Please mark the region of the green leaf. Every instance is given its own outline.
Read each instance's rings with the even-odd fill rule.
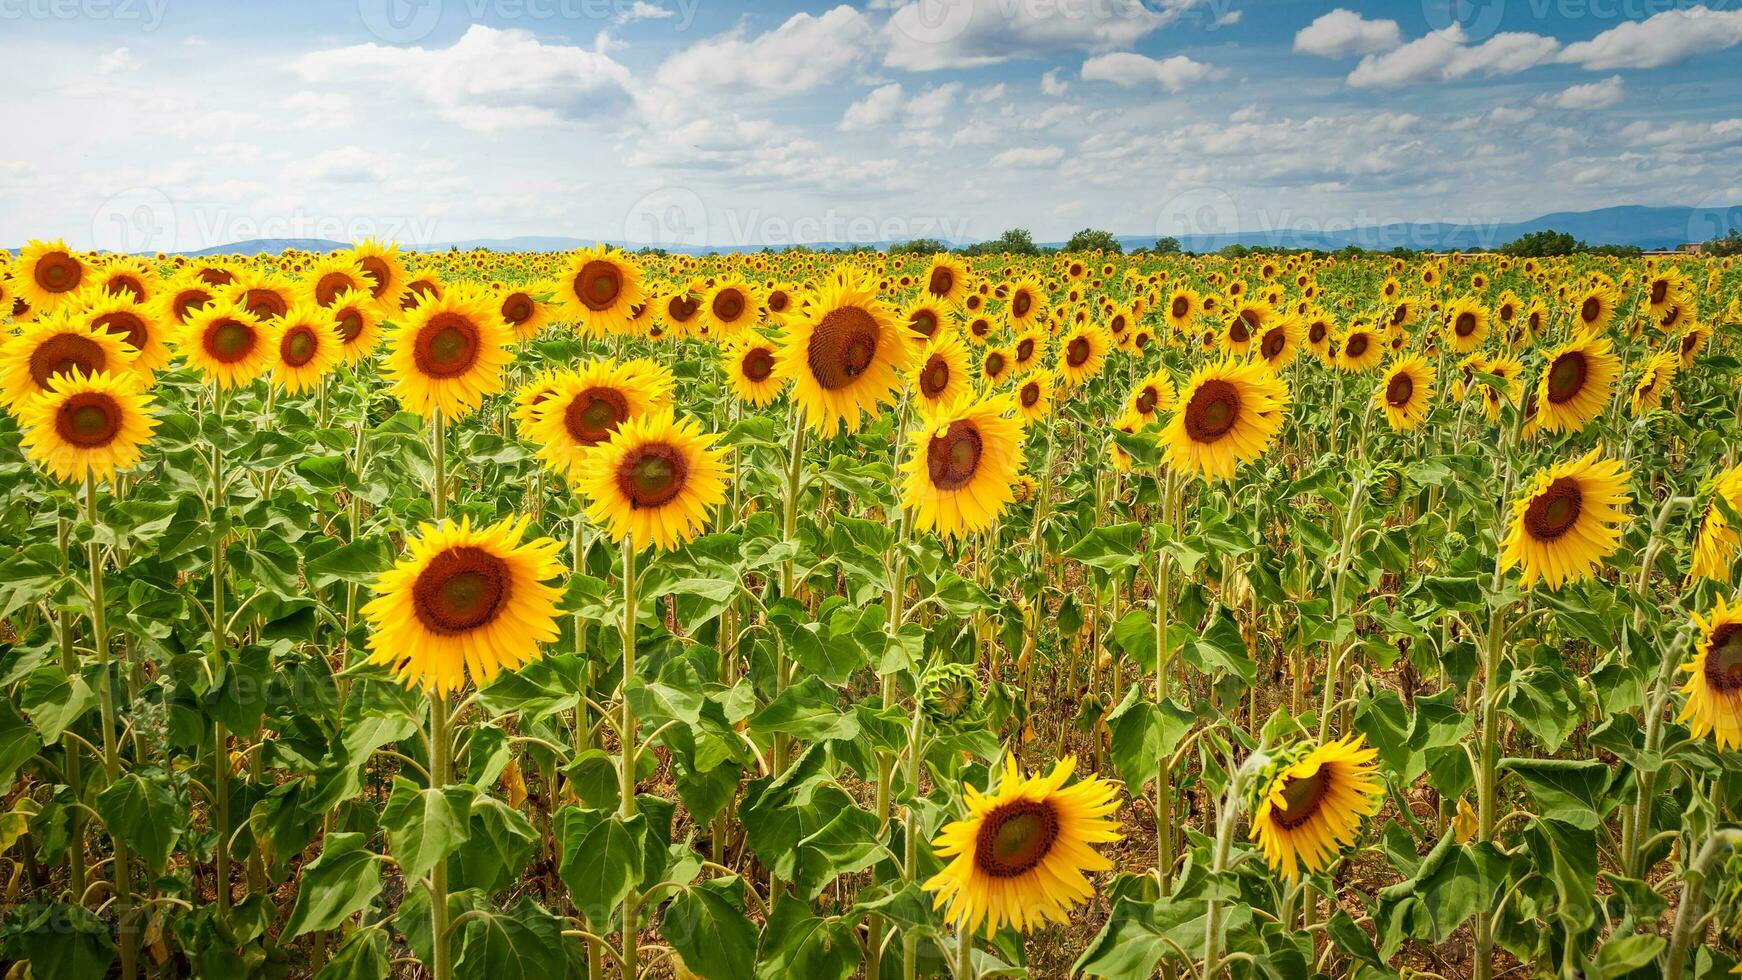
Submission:
[[[754,980],[756,948],[758,939],[757,929],[748,919],[741,907],[743,883],[736,875],[719,878],[682,890],[667,909],[659,932],[679,952],[687,969],[704,980]]]
[[[97,702],[95,693],[82,677],[75,673],[69,677],[59,666],[49,665],[34,671],[25,681],[18,693],[18,703],[41,735],[43,743],[58,741],[63,731],[75,722]]]
[[[417,878],[427,874],[437,862],[456,851],[469,837],[471,804],[477,793],[476,788],[468,785],[447,786],[441,789],[421,789],[405,777],[396,777],[391,794],[381,814],[380,825],[389,835],[392,855],[407,876]]]
[[[394,565],[395,552],[390,539],[385,533],[363,537],[340,545],[332,550],[305,559],[305,574],[315,589],[324,588],[336,582],[344,582],[361,585],[372,585],[382,572]]]
[[[860,727],[856,714],[842,712],[836,705],[838,697],[834,689],[819,677],[809,676],[790,686],[749,720],[750,729],[760,734],[783,733],[806,741],[851,740],[859,737]]]
[[[331,960],[315,975],[314,980],[377,980],[392,975],[388,953],[389,937],[386,930],[377,926],[367,926],[354,930],[348,935]]]
[[[21,950],[23,959],[28,966],[31,980],[100,980],[107,976],[117,953],[107,924],[86,908],[68,903],[47,905],[23,926],[9,929]]]
[[[796,901],[778,902],[762,934],[755,976],[762,980],[844,980],[853,974],[861,958],[859,945],[853,934],[854,923],[848,919],[825,920],[811,914],[808,904]]]
[[[1111,736],[1111,758],[1121,778],[1132,793],[1139,792],[1158,777],[1161,762],[1172,754],[1195,720],[1191,712],[1170,699],[1159,705],[1144,698],[1139,687],[1134,685],[1127,692],[1121,703],[1106,719]]]
[[[558,832],[563,844],[563,858],[558,873],[568,887],[573,905],[596,927],[606,924],[643,875],[643,847],[635,831],[644,827],[645,819],[639,816],[633,819],[642,822],[633,831],[621,817],[570,807],[558,814]]]
[[[93,802],[93,807],[102,818],[109,832],[122,840],[145,860],[155,875],[162,873],[178,839],[186,828],[186,817],[167,778],[161,775],[154,775],[149,779],[135,772],[125,774],[102,791]]]
[[[24,719],[11,699],[0,701],[0,792],[10,791],[12,778],[19,768],[42,748],[42,742],[36,730]]]
[[[1606,764],[1592,760],[1503,758],[1496,764],[1499,771],[1518,775],[1533,799],[1539,816],[1563,821],[1588,830],[1594,830],[1599,822],[1599,808],[1604,806],[1606,794],[1613,775]]]
[[[348,917],[368,906],[381,890],[380,874],[381,856],[366,850],[367,836],[361,833],[336,833],[327,835],[322,853],[302,868],[299,887],[291,913],[285,924],[283,936],[290,940],[307,932],[334,929]]]
[[[1412,938],[1435,943],[1443,942],[1473,914],[1492,909],[1508,879],[1511,859],[1488,842],[1460,845],[1449,831],[1421,863],[1412,879],[1381,889],[1375,919],[1380,929],[1382,955],[1388,959],[1396,954],[1405,940]]]
[[[562,978],[568,975],[568,959],[562,921],[527,896],[505,912],[496,912],[476,893],[480,901],[470,909],[471,916],[461,927],[454,939],[454,975],[457,980],[499,980],[510,977]]]
[[[1115,572],[1141,564],[1144,556],[1141,545],[1144,525],[1135,522],[1095,527],[1065,552],[1066,556],[1105,572]]]

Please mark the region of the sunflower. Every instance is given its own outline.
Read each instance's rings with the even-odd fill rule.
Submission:
[[[23,430],[22,449],[55,478],[68,484],[86,479],[111,480],[116,472],[136,466],[157,422],[150,414],[152,400],[138,374],[103,371],[88,375],[75,367],[70,373],[56,374],[49,390],[36,394],[20,407],[20,423]]]
[[[922,414],[920,428],[910,433],[910,452],[902,467],[905,472],[903,504],[912,511],[918,531],[934,530],[951,539],[988,528],[1012,499],[1010,485],[1023,466],[1022,424],[1009,416],[1015,402],[1007,395],[958,398]]]
[[[701,314],[708,331],[713,335],[723,337],[754,326],[760,316],[762,301],[755,287],[740,276],[729,276],[720,280],[705,294],[701,307]]]
[[[1077,325],[1061,339],[1057,363],[1058,374],[1063,383],[1071,387],[1082,385],[1100,374],[1105,365],[1110,344],[1107,334],[1100,327],[1087,323]]]
[[[1275,370],[1280,370],[1292,362],[1300,351],[1305,331],[1299,318],[1291,314],[1281,314],[1270,318],[1256,337],[1254,347],[1260,357]]]
[[[1181,333],[1187,329],[1201,306],[1201,298],[1197,292],[1185,286],[1178,286],[1171,293],[1166,305],[1165,318],[1171,330],[1176,334]]]
[[[1224,349],[1228,354],[1244,355],[1251,349],[1255,340],[1278,315],[1276,309],[1270,304],[1262,300],[1231,300],[1229,310],[1224,326]]]
[[[384,309],[384,316],[396,316],[410,311],[421,302],[439,299],[446,293],[446,287],[439,274],[431,272],[412,279],[406,283],[396,310]]]
[[[1306,323],[1304,342],[1307,349],[1322,363],[1328,366],[1334,366],[1333,343],[1337,331],[1333,317],[1326,311],[1314,308],[1308,310],[1305,315]]]
[[[631,308],[645,301],[641,268],[631,257],[617,249],[601,245],[576,253],[558,284],[557,295],[563,306],[563,316],[580,325],[592,336],[626,333]]]
[[[523,343],[540,335],[551,323],[551,309],[549,304],[540,301],[534,293],[549,291],[539,286],[511,286],[498,284],[493,291],[493,300],[504,323],[509,329],[515,342]]]
[[[710,510],[724,501],[727,469],[723,461],[727,450],[712,447],[719,435],[704,432],[693,418],[676,421],[668,411],[632,418],[621,424],[608,440],[586,455],[575,481],[576,489],[588,500],[587,513],[617,543],[628,539],[632,547],[654,546],[668,550],[693,539],[705,526]]]
[[[475,530],[467,518],[458,523],[423,524],[396,565],[382,574],[373,586],[377,596],[361,609],[371,626],[369,663],[389,665],[406,686],[422,686],[440,697],[462,688],[469,673],[476,685],[486,685],[503,669],[513,670],[540,657],[539,644],[558,638],[557,613],[562,590],[550,583],[567,572],[556,557],[563,544],[548,537],[522,542],[531,518],[510,518]]]
[[[1691,283],[1686,275],[1674,267],[1668,267],[1657,271],[1646,280],[1646,299],[1648,310],[1660,317],[1668,310],[1687,304],[1691,289]]]
[[[1022,278],[1011,284],[1008,298],[1007,315],[1012,328],[1018,331],[1024,331],[1039,324],[1045,317],[1049,306],[1046,294],[1039,282],[1031,278]]]
[[[1175,404],[1176,393],[1169,372],[1164,367],[1150,374],[1134,388],[1127,400],[1127,408],[1146,423],[1154,421],[1172,411]]]
[[[125,289],[115,292],[91,289],[81,294],[75,302],[68,305],[69,319],[87,326],[95,332],[118,334],[134,355],[130,366],[132,370],[147,373],[157,371],[169,362],[171,354],[159,325],[155,307],[139,302],[131,290]]]
[[[674,288],[658,296],[653,302],[655,319],[664,326],[671,336],[686,336],[697,332],[702,323],[700,294],[706,290],[706,286],[698,281]]]
[[[263,324],[284,315],[296,302],[297,289],[293,282],[280,274],[246,270],[222,291],[225,296],[254,316]]]
[[[383,315],[398,311],[409,284],[407,270],[396,245],[368,239],[354,245],[351,251],[351,258],[369,280],[364,290]]]
[[[1037,326],[1020,333],[1011,347],[1012,363],[1013,370],[1025,373],[1035,368],[1043,362],[1049,346],[1049,338],[1042,328]]]
[[[1436,372],[1424,355],[1417,354],[1393,364],[1374,393],[1374,403],[1385,412],[1390,427],[1397,432],[1406,432],[1416,429],[1427,416],[1431,403]]]
[[[966,934],[984,929],[989,938],[1006,924],[1025,932],[1048,921],[1064,923],[1072,907],[1093,897],[1094,889],[1084,872],[1108,871],[1114,864],[1093,849],[1093,845],[1121,841],[1118,822],[1111,818],[1119,806],[1117,785],[1093,775],[1066,787],[1075,767],[1075,757],[1062,758],[1048,775],[1023,776],[1014,757],[1009,757],[995,793],[983,794],[970,785],[963,788],[969,818],[948,823],[933,842],[934,851],[950,863],[922,885],[925,891],[936,892],[933,908],[949,907],[945,916]]]
[[[51,312],[74,299],[81,289],[92,284],[93,270],[61,241],[47,242],[31,240],[12,264],[10,278],[13,294],[27,303],[30,309],[38,316]]]
[[[1031,372],[1022,378],[1018,384],[1014,397],[1018,417],[1025,425],[1047,415],[1053,409],[1054,375],[1049,371],[1043,369]]]
[[[219,298],[199,309],[174,337],[177,348],[199,373],[222,388],[242,387],[252,383],[268,370],[274,360],[269,333],[258,317],[230,298]]]
[[[1010,348],[999,346],[988,347],[981,358],[981,374],[987,388],[994,387],[1012,375],[1014,362],[1014,355]]]
[[[1326,868],[1343,848],[1354,843],[1362,820],[1378,812],[1384,788],[1374,765],[1378,750],[1366,747],[1362,736],[1350,736],[1315,747],[1296,761],[1280,767],[1261,788],[1253,810],[1251,836],[1259,845],[1269,865],[1291,881]]]
[[[1730,569],[1742,547],[1742,535],[1728,520],[1725,510],[1742,511],[1742,465],[1738,465],[1715,478],[1699,497],[1705,504],[1694,534],[1693,556],[1689,582],[1702,577],[1725,583],[1730,582]]]
[[[918,338],[931,339],[937,336],[940,329],[946,332],[953,332],[950,312],[946,306],[934,299],[922,295],[901,311],[899,318]]]
[[[1239,463],[1255,459],[1265,452],[1281,427],[1291,398],[1286,384],[1264,363],[1228,359],[1199,367],[1180,388],[1174,410],[1163,431],[1169,465],[1176,471],[1203,475],[1207,479],[1224,479],[1233,476]]]
[[[1489,330],[1489,312],[1473,297],[1464,296],[1453,300],[1447,307],[1444,319],[1446,340],[1453,350],[1460,354],[1468,354],[1480,348],[1487,337]]]
[[[959,307],[970,291],[970,273],[964,262],[945,253],[939,253],[934,256],[930,266],[924,276],[923,295],[949,307]]]
[[[351,253],[333,253],[318,260],[305,276],[308,298],[319,308],[331,308],[340,295],[348,291],[368,291],[374,286],[374,278],[365,275],[363,268]]]
[[[135,355],[121,334],[95,329],[63,312],[27,323],[20,332],[0,342],[0,400],[17,411],[30,398],[50,390],[52,381],[57,375],[79,373],[89,376],[105,372],[116,375],[130,373]]]
[[[912,333],[897,324],[872,283],[849,272],[832,279],[816,293],[805,315],[792,320],[777,357],[776,374],[793,383],[792,397],[806,421],[826,437],[832,437],[843,427],[857,433],[864,413],[875,413],[880,405],[895,401],[902,374],[913,357]]]
[[[1480,384],[1483,412],[1490,424],[1498,424],[1504,405],[1517,404],[1523,390],[1524,363],[1512,354],[1486,359],[1480,370],[1499,379],[1499,383],[1489,382]]]
[[[201,280],[196,272],[189,271],[173,280],[166,290],[160,291],[154,302],[160,320],[172,329],[186,325],[199,310],[217,298],[217,288]]]
[[[276,355],[272,368],[273,377],[285,391],[295,394],[312,389],[343,360],[343,343],[330,310],[305,302],[292,308],[273,328]]]
[[[587,362],[575,370],[565,372],[556,379],[551,393],[541,402],[528,429],[542,461],[572,481],[580,477],[587,453],[610,439],[613,433],[629,420],[671,408],[672,378],[667,370],[653,362],[640,359],[622,363],[606,358]]]
[[[774,401],[781,392],[784,382],[774,376],[776,346],[756,331],[746,331],[728,340],[722,353],[723,369],[735,397],[740,401],[756,407],[766,406]]]
[[[1620,373],[1620,363],[1609,338],[1586,334],[1577,336],[1548,354],[1537,388],[1540,426],[1550,432],[1577,432],[1603,411],[1607,404]]]
[[[1664,350],[1656,353],[1646,360],[1629,398],[1630,411],[1636,416],[1645,414],[1654,410],[1660,405],[1666,391],[1672,383],[1680,366],[1679,354],[1673,350]]]
[[[1628,486],[1630,475],[1617,460],[1600,460],[1596,450],[1577,460],[1559,463],[1536,474],[1524,493],[1514,501],[1511,526],[1501,545],[1501,570],[1521,566],[1524,585],[1528,588],[1541,578],[1552,588],[1589,577],[1599,563],[1619,547],[1621,536],[1620,525],[1627,520]]]
[[[1677,347],[1682,368],[1692,367],[1696,359],[1712,334],[1712,328],[1697,322],[1690,322],[1681,332],[1677,339]]]
[[[94,272],[95,287],[106,294],[128,296],[138,303],[143,305],[152,299],[160,280],[155,270],[143,260],[133,256],[110,256]]]
[[[341,342],[342,357],[345,362],[354,364],[369,356],[379,344],[381,337],[382,308],[373,300],[367,291],[352,291],[341,292],[329,309]]]
[[[488,296],[470,286],[455,286],[442,296],[425,295],[402,317],[390,338],[383,372],[393,383],[395,396],[405,408],[429,418],[439,411],[449,422],[477,408],[487,397],[504,389],[503,367],[509,362],[511,335]]]
[[[1608,284],[1599,282],[1588,287],[1578,294],[1572,306],[1575,328],[1589,334],[1596,334],[1606,330],[1614,317],[1619,300],[1618,294]]]
[[[572,374],[571,370],[546,367],[538,371],[531,380],[517,387],[514,393],[512,414],[521,438],[530,441],[537,441],[532,431],[542,409],[543,403],[555,394],[563,379]]]
[[[1681,689],[1688,697],[1677,721],[1688,723],[1692,737],[1697,739],[1712,734],[1721,750],[1742,747],[1742,605],[1729,606],[1721,596],[1708,619],[1695,612],[1691,618],[1699,631],[1699,638],[1693,657],[1680,668],[1690,676]]]
[[[1384,357],[1386,346],[1380,336],[1371,329],[1359,324],[1354,324],[1341,336],[1336,367],[1347,373],[1363,373],[1377,368]]]

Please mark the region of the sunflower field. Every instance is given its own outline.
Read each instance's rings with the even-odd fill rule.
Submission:
[[[0,264],[0,861],[0,960],[8,978],[905,978],[1714,977],[1736,973],[1742,923],[1742,263],[1703,257],[986,255],[407,252],[372,240],[340,253],[200,258],[95,255],[40,240]]]

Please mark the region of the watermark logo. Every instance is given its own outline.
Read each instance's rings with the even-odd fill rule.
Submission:
[[[625,214],[621,236],[624,241],[669,249],[698,248],[706,243],[709,230],[709,209],[701,196],[688,188],[676,187],[663,187],[650,192],[634,202]]]
[[[364,25],[372,35],[385,42],[395,44],[410,44],[428,37],[439,24],[443,6],[442,0],[358,0],[358,11]]]
[[[174,247],[177,241],[177,211],[171,199],[159,189],[148,187],[138,187],[121,191],[107,198],[92,215],[91,238],[95,249],[132,254],[166,251]]]
[[[889,23],[898,31],[915,42],[925,44],[946,44],[961,36],[972,24],[975,14],[975,0],[915,0],[894,12]]]
[[[1492,37],[1500,28],[1506,9],[1506,0],[1422,0],[1422,10],[1429,28],[1435,31],[1455,31],[1465,43],[1479,43]]]
[[[1182,240],[1230,235],[1241,231],[1241,209],[1232,195],[1224,189],[1210,186],[1199,186],[1180,191],[1163,203],[1156,216],[1153,230],[1158,237],[1174,237]]]

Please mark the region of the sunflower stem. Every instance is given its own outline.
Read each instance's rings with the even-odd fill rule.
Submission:
[[[1169,651],[1168,636],[1171,614],[1171,553],[1164,546],[1158,547],[1155,595],[1157,605],[1155,627],[1156,654],[1155,673],[1155,703],[1160,710],[1169,696],[1168,655]],[[1163,896],[1170,894],[1173,859],[1173,809],[1170,761],[1164,752],[1157,775],[1155,795],[1155,815],[1157,830],[1157,867],[1160,889]],[[1177,507],[1175,478],[1172,472],[1164,463],[1160,476],[1161,486],[1162,525],[1170,534],[1174,533]]]
[[[620,816],[626,820],[636,815],[636,721],[629,695],[629,684],[636,675],[636,638],[638,591],[635,545],[632,535],[626,535],[622,542],[624,603],[622,696],[619,735],[621,740],[620,787]],[[632,890],[624,899],[622,909],[622,976],[628,980],[638,977],[638,912],[639,896]]]
[[[92,640],[100,670],[99,701],[106,782],[111,786],[120,779],[119,740],[116,716],[115,689],[110,655],[102,549],[99,540],[99,521],[95,475],[87,471],[84,483],[85,511],[92,535],[86,545],[90,586]],[[111,828],[118,928],[124,980],[132,980],[137,974],[136,948],[134,933],[130,852],[125,840]]]
[[[449,933],[450,919],[448,896],[448,862],[445,856],[436,861],[427,880],[431,902],[432,954],[431,974],[434,980],[449,980],[452,976],[452,958]],[[448,695],[432,693],[430,699],[429,737],[430,741],[430,788],[442,793],[449,784],[453,741]]]
[[[226,668],[227,620],[225,579],[227,515],[223,448],[215,437],[211,445],[211,498],[209,508],[215,530],[212,559],[212,676],[222,676]],[[212,745],[213,786],[212,821],[216,833],[214,864],[217,906],[220,920],[228,922],[231,905],[230,878],[230,840],[228,731],[224,722],[215,720]],[[223,387],[214,389],[213,415],[219,434],[224,432],[224,409],[227,401]]]
[[[959,929],[957,939],[955,973],[956,980],[977,980],[977,976],[973,962],[973,938],[971,932],[965,929]]]
[[[83,808],[73,808],[69,814],[71,842],[68,849],[70,894],[73,901],[78,902],[85,892],[87,884],[84,845],[84,831],[87,818]],[[57,616],[57,630],[61,667],[68,679],[78,674],[79,666],[74,635],[74,612],[63,609]],[[74,800],[83,801],[82,752],[75,735],[69,732],[62,735],[64,760],[63,773]],[[56,523],[63,575],[68,571],[72,526],[72,521],[63,516]]]

